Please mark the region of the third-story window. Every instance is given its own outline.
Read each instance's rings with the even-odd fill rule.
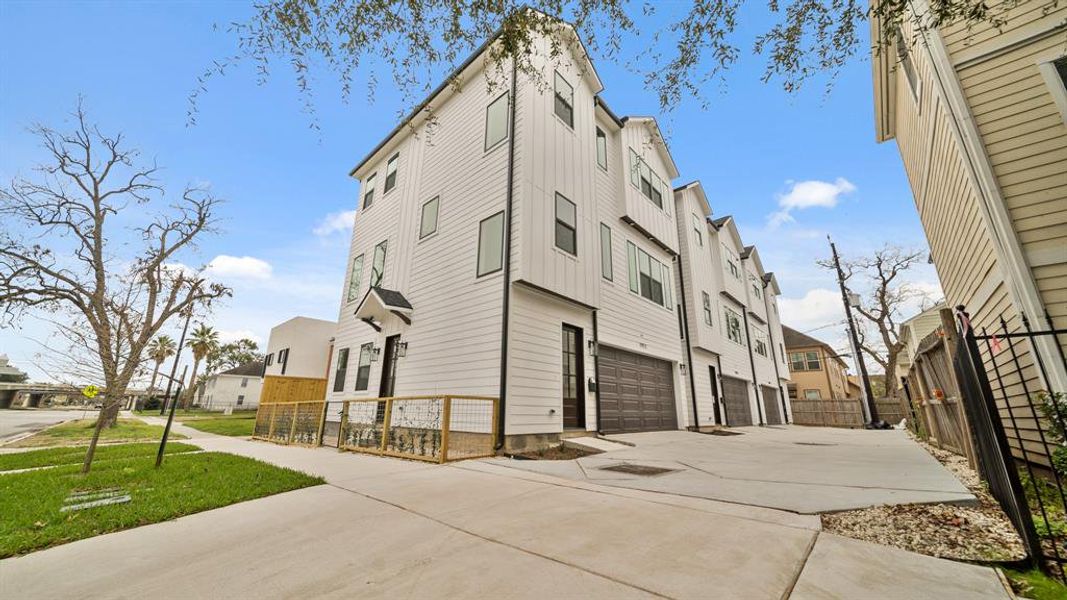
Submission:
[[[724,307],[724,330],[729,340],[739,344],[744,345],[742,334],[742,327],[740,315],[731,309]]]
[[[384,240],[375,247],[370,282],[369,287],[375,287],[380,285],[384,277],[384,271],[386,258],[387,244],[387,240]]]
[[[600,168],[607,171],[607,145],[606,134],[598,126],[596,129],[596,151],[597,163]]]
[[[335,379],[333,389],[334,392],[344,392],[345,379],[347,371],[349,352],[349,348],[341,348],[338,352],[337,362],[335,366]]]
[[[632,242],[627,242],[629,276],[631,291],[670,310],[672,303],[672,297],[670,289],[670,266],[662,263],[649,255],[645,251],[635,247]]]
[[[421,213],[419,238],[421,239],[436,232],[438,223],[439,203],[439,197],[436,197],[423,204]]]
[[[368,390],[371,359],[373,348],[372,342],[361,345],[358,359],[355,390],[358,391]]]
[[[555,74],[554,97],[554,108],[555,114],[569,126],[573,128],[573,89],[569,83],[557,72]]]
[[[762,290],[761,286],[759,282],[755,276],[749,275],[750,284],[754,295],[756,299],[762,299]]]
[[[610,281],[613,280],[612,253],[611,236],[611,229],[605,224],[601,222],[600,229],[601,263],[602,278]]]
[[[503,261],[502,257],[504,228],[504,213],[500,212],[483,220],[479,225],[479,236],[477,260],[477,276],[483,276],[501,270]]]
[[[508,117],[509,95],[505,93],[490,104],[487,108],[486,119],[485,142],[484,149],[489,150],[508,137]]]
[[[347,302],[353,302],[359,295],[363,266],[364,260],[364,256],[362,253],[353,260],[347,297]]]
[[[696,237],[699,247],[704,245],[702,229],[704,228],[704,223],[702,219],[695,214],[692,215],[693,223],[693,229],[696,235]]]
[[[707,326],[713,326],[713,314],[710,295],[706,292],[702,292],[704,320]]]
[[[576,208],[575,204],[557,192],[555,198],[555,246],[571,254],[576,256]]]
[[[374,198],[376,174],[372,174],[364,181],[364,188],[363,209],[369,208],[373,203]]]
[[[399,153],[392,156],[387,163],[385,184],[383,193],[387,193],[396,186],[399,157]]]
[[[768,356],[768,351],[766,337],[767,336],[760,331],[756,330],[754,333],[754,349],[757,354],[766,357]]]

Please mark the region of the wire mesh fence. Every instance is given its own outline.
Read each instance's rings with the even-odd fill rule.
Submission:
[[[261,404],[257,412],[256,421],[252,438],[278,443],[312,446],[318,445],[323,421],[324,401],[302,401],[300,402],[280,402],[268,404]]]

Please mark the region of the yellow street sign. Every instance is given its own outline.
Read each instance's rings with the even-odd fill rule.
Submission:
[[[96,386],[91,384],[82,389],[82,393],[84,396],[90,399],[94,398],[99,392],[99,388]]]

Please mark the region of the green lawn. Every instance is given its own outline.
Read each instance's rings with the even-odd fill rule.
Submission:
[[[251,499],[322,483],[322,479],[247,458],[223,453],[198,453],[169,455],[160,470],[153,469],[154,457],[102,461],[96,464],[88,476],[80,476],[77,465],[0,476],[0,558],[16,555],[105,533],[162,521]],[[132,502],[65,513],[59,511],[68,495],[74,490],[99,490],[120,487],[132,496]]]
[[[82,464],[88,446],[72,446],[70,447],[51,448],[7,454],[0,454],[0,472],[14,470],[48,466]],[[98,446],[94,455],[94,465],[101,461],[142,457],[154,457],[158,449],[158,443],[133,443],[125,444]],[[177,442],[167,444],[166,454],[174,454],[200,450],[197,446]]]
[[[183,420],[182,423],[187,426],[205,432],[229,436],[242,436],[246,437],[252,435],[256,420],[254,414],[249,417],[240,417],[200,418],[187,420]]]
[[[1004,569],[1005,574],[1008,578],[1015,592],[1025,597],[1035,600],[1061,600],[1067,597],[1067,588],[1061,583],[1036,569],[1024,572],[1011,569]]]
[[[67,422],[44,430],[10,445],[14,447],[73,446],[88,444],[91,440],[96,423],[96,419],[83,419]],[[151,441],[160,439],[163,432],[163,426],[150,425],[136,419],[118,419],[118,425],[112,428],[105,428],[101,433],[99,441],[105,443]],[[170,439],[183,439],[184,436],[171,432]]]

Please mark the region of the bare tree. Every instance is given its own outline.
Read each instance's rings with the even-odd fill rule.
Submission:
[[[871,51],[863,35],[869,20],[878,23],[873,47],[877,53],[894,43],[905,19],[913,19],[923,29],[959,22],[970,28],[1005,25],[1019,0],[938,0],[915,18],[911,3],[904,0],[862,2],[855,0],[767,0],[766,8],[771,14],[770,24],[751,40],[743,39],[737,25],[757,14],[761,4],[736,0],[692,0],[675,2],[596,0],[569,2],[562,0],[422,0],[418,2],[382,2],[363,0],[266,0],[255,4],[250,19],[229,24],[239,49],[232,56],[219,58],[203,73],[190,97],[189,121],[195,123],[198,101],[210,79],[245,61],[253,62],[261,82],[269,78],[275,61],[289,65],[308,111],[313,112],[312,87],[314,67],[326,67],[340,79],[342,98],[348,99],[357,80],[372,98],[379,80],[386,79],[406,97],[405,113],[428,91],[441,72],[449,72],[484,41],[498,34],[499,43],[490,47],[488,79],[499,78],[513,62],[519,72],[541,76],[531,59],[542,36],[558,37],[560,18],[573,25],[587,49],[599,59],[617,60],[628,49],[627,66],[638,73],[658,98],[661,109],[669,111],[686,95],[705,101],[704,86],[724,77],[746,47],[766,59],[762,80],[778,79],[785,90],[793,92],[821,73],[830,79],[848,62]],[[1040,0],[1047,10],[1060,0]]]
[[[125,148],[123,134],[107,135],[89,123],[79,100],[73,131],[64,134],[41,124],[30,128],[47,152],[50,161],[37,167],[35,179],[16,177],[8,186],[0,187],[0,325],[17,325],[23,316],[38,310],[59,313],[68,319],[62,333],[74,346],[90,351],[103,378],[105,398],[83,466],[83,473],[90,470],[100,430],[115,416],[129,384],[148,359],[145,348],[169,319],[182,312],[204,306],[231,293],[227,287],[207,281],[202,272],[177,263],[182,252],[190,249],[200,234],[213,231],[217,199],[203,187],[187,187],[168,210],[154,211],[151,205],[164,195],[154,176],[159,168],[135,166],[138,152]],[[141,224],[125,228],[112,222],[140,220]],[[131,255],[124,251],[139,246]]]
[[[920,263],[927,255],[923,252],[886,245],[869,256],[856,259],[843,259],[841,263],[845,281],[852,291],[860,294],[860,303],[856,310],[863,319],[858,325],[858,334],[861,351],[881,366],[887,377],[893,377],[903,346],[900,340],[898,323],[904,318],[901,312],[906,304],[925,295],[902,280],[905,273],[912,267]],[[834,269],[832,261],[822,260],[817,263],[825,269]],[[896,394],[895,386],[887,386],[886,392],[893,398]],[[872,336],[864,325],[864,321],[875,330]],[[865,287],[868,293],[862,293]]]

